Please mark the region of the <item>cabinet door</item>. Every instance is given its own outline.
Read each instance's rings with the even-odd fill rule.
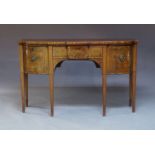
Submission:
[[[28,50],[26,52],[26,70],[28,73],[41,74],[47,74],[48,72],[48,51],[47,47],[28,47]]]
[[[129,73],[130,63],[130,46],[110,46],[108,47],[107,56],[107,72],[110,74],[125,74]]]

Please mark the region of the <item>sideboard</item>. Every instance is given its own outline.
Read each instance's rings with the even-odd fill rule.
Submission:
[[[93,61],[97,68],[101,68],[102,74],[102,97],[103,95],[102,104],[102,113],[104,117],[106,114],[106,108],[107,86],[107,74],[129,74],[129,104],[132,108],[132,112],[135,112],[136,106],[136,76],[137,54],[137,48],[138,40],[21,40],[19,43],[19,49],[20,71],[21,86],[22,106],[22,112],[25,112],[25,107],[28,107],[28,74],[45,74],[49,76],[50,98],[50,115],[53,116],[54,114],[54,72],[56,67],[60,67],[62,62],[66,60],[80,60]]]

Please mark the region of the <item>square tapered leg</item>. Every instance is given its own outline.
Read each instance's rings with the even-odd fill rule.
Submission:
[[[49,74],[49,78],[50,88],[50,115],[53,116],[54,116],[54,75],[53,74]]]
[[[106,85],[106,74],[103,74],[102,77],[102,93],[103,97],[102,102],[102,106],[103,110],[102,108],[103,114],[104,117],[106,114],[106,96],[107,92]]]
[[[129,101],[132,108],[132,112],[135,112],[136,110],[136,75],[137,59],[137,45],[134,45],[132,48],[130,56],[131,61],[130,70],[129,80],[130,88],[130,101]]]
[[[25,100],[26,104],[25,102],[27,108],[28,106],[28,74],[25,74],[24,77],[25,82],[24,80],[25,83],[24,86],[25,84],[25,89],[24,87],[25,91]]]
[[[21,92],[22,106],[22,112],[25,112],[26,99],[25,92],[25,74],[23,73],[22,72],[20,76],[21,84]]]
[[[107,115],[106,114],[106,103],[107,89],[107,62],[106,64],[107,58],[107,47],[103,47],[102,51],[103,49],[103,54],[102,69],[102,97],[103,95],[102,102],[102,106],[103,110],[102,108],[103,116]]]

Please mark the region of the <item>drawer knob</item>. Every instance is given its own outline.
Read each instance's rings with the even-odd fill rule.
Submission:
[[[119,59],[121,63],[125,62],[127,60],[127,56],[122,54],[122,55],[119,56]]]
[[[32,56],[31,59],[32,62],[36,61],[38,58],[37,56]]]

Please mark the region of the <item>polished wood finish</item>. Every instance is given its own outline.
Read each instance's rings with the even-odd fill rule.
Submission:
[[[24,76],[24,78],[25,82],[24,80],[25,86],[24,90],[25,88],[25,100],[26,104],[25,102],[27,108],[28,106],[28,74],[25,73]]]
[[[48,49],[49,57],[48,62],[49,60],[49,77],[50,91],[50,106],[51,104],[50,108],[51,106],[50,115],[53,116],[54,114],[54,66],[52,54],[53,52],[52,46],[49,46]]]
[[[20,69],[20,77],[21,85],[20,84],[21,88],[22,104],[22,112],[25,112],[25,104],[26,104],[25,100],[25,96],[26,92],[25,94],[26,89],[25,84],[25,79],[24,66],[25,66],[24,61],[24,51],[26,51],[24,46],[20,45],[19,46],[19,55]]]
[[[125,73],[123,74],[127,73],[127,74],[129,73],[130,63],[129,65],[130,59],[130,46],[110,46],[108,47],[107,58],[107,72],[110,74],[118,74]]]
[[[102,103],[103,101],[102,108],[103,106],[102,112],[103,110],[103,116],[107,115],[106,114],[106,98],[107,94],[106,96],[107,92],[107,88],[106,90],[107,84],[107,48],[108,50],[107,46],[103,46],[102,50],[103,56],[102,60],[103,58],[101,70],[102,70],[102,91],[103,95],[101,96],[103,96]]]
[[[26,53],[26,60],[25,58],[26,64],[26,72],[28,73],[32,73],[47,74],[49,69],[48,68],[48,51],[47,47],[34,47],[36,46],[32,47],[30,47],[32,46],[28,47],[28,49]]]
[[[67,48],[65,47],[53,47],[53,57],[67,58]]]
[[[22,101],[22,111],[25,112],[25,107],[28,107],[28,74],[45,74],[49,75],[50,97],[50,115],[53,116],[54,114],[54,72],[56,67],[60,67],[63,61],[68,60],[86,60],[93,61],[97,68],[101,67],[102,75],[102,94],[103,98],[102,103],[102,108],[103,116],[107,115],[106,114],[106,107],[107,85],[107,74],[129,74],[129,85],[130,89],[129,98],[129,103],[132,107],[132,111],[135,112],[136,108],[135,103],[136,105],[136,75],[137,53],[137,40],[21,40],[19,43],[19,48],[20,70],[21,87]]]
[[[136,110],[136,74],[137,58],[137,45],[136,45],[132,46],[132,47],[130,55],[131,53],[131,60],[130,64],[131,62],[130,66],[131,64],[130,71],[130,76],[129,74],[130,78],[129,76],[130,80],[130,103],[132,107],[132,111],[135,112]]]
[[[91,46],[89,49],[89,58],[102,58],[102,47],[100,46]]]
[[[69,46],[68,49],[68,59],[80,59],[78,60],[83,59],[88,59],[89,57],[89,50],[88,46]]]

